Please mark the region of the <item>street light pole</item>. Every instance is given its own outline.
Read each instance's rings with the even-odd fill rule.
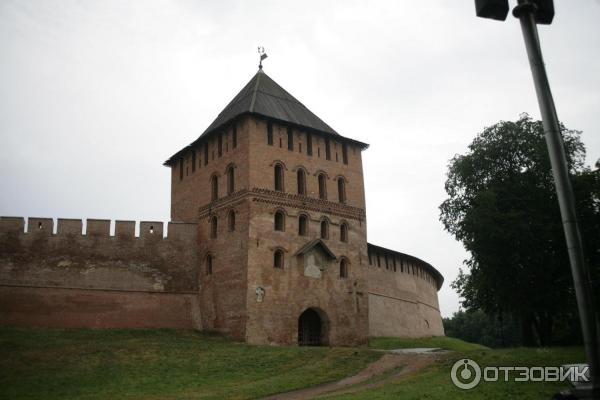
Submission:
[[[597,320],[594,311],[589,272],[586,267],[581,237],[576,216],[575,200],[570,180],[564,145],[560,132],[560,127],[542,56],[535,17],[537,5],[528,0],[519,0],[519,4],[513,11],[514,16],[519,18],[531,69],[540,110],[558,199],[571,267],[586,354],[590,369],[590,384],[579,393],[574,393],[581,398],[600,399],[600,363]]]

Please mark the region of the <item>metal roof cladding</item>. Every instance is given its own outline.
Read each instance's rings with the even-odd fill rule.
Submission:
[[[340,135],[267,75],[263,70],[259,69],[255,75],[222,111],[196,141],[182,149],[168,159],[164,164],[168,166],[172,165],[177,157],[189,149],[203,138],[222,128],[241,115],[250,114],[265,117],[281,122],[300,127],[335,138],[353,143],[365,150],[369,145]]]

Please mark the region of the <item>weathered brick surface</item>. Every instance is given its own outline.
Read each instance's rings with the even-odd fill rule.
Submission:
[[[163,224],[154,220],[140,223],[139,237],[135,237],[135,221],[115,221],[115,236],[110,236],[110,220],[87,220],[86,234],[82,236],[82,221],[59,219],[55,235],[52,218],[29,218],[27,234],[23,232],[23,218],[0,217],[0,324],[52,326],[127,327],[191,327],[222,332],[235,339],[260,344],[294,344],[298,342],[298,318],[307,309],[317,310],[324,328],[323,343],[333,345],[365,344],[369,336],[408,336],[443,335],[435,281],[432,267],[415,263],[413,256],[403,271],[369,259],[361,149],[348,142],[348,164],[343,163],[341,139],[329,136],[331,158],[326,158],[325,137],[292,126],[293,146],[288,148],[288,127],[273,121],[273,145],[267,144],[267,121],[255,116],[244,116],[235,121],[238,145],[233,149],[233,123],[201,140],[196,147],[174,163],[171,173],[171,220],[186,223],[169,223],[167,238],[163,238]],[[320,248],[307,255],[298,251],[320,238],[323,219],[329,224],[329,237],[322,239],[329,252]],[[275,191],[274,165],[283,165],[283,191]],[[319,269],[309,271],[304,263],[320,251],[324,254]],[[297,172],[300,168],[306,171],[306,195],[298,194]],[[326,199],[319,199],[318,174],[326,175]],[[284,212],[284,231],[274,230],[275,212]],[[299,234],[300,215],[308,217],[308,232],[304,237]],[[228,189],[227,169],[233,167],[235,182],[232,193]],[[280,249],[284,255],[283,268],[275,268],[274,255]],[[337,183],[341,178],[345,183],[345,202],[340,202]],[[212,198],[211,177],[218,177],[218,197]],[[340,228],[343,223],[348,227],[348,242],[341,241]],[[340,275],[340,260],[347,261],[348,276]],[[307,153],[308,134],[312,139],[312,156]],[[235,215],[235,229],[229,225],[229,215]],[[219,133],[222,139],[221,155],[218,148]],[[213,263],[210,272],[207,263],[209,255]],[[212,228],[214,218],[217,222],[215,235]]]
[[[198,225],[199,253],[201,267],[199,275],[202,318],[205,329],[213,330],[225,333],[237,340],[244,340],[245,336],[247,315],[246,310],[247,271],[248,235],[248,217],[249,211],[248,200],[244,198],[238,199],[234,198],[226,201],[211,209],[201,214]],[[235,230],[230,231],[227,222],[229,212],[235,212]],[[210,219],[217,216],[217,237],[212,239]],[[212,273],[207,272],[207,256],[212,255]]]
[[[416,262],[396,257],[396,271],[393,270],[392,256],[388,256],[388,267],[382,254],[372,254],[368,272],[369,292],[369,336],[406,336],[411,337],[444,335],[444,331],[438,302],[436,281],[427,271],[425,267]]]
[[[253,343],[293,344],[298,342],[298,317],[308,308],[317,309],[327,330],[324,340],[331,345],[365,343],[368,335],[397,334],[412,336],[443,334],[437,303],[437,292],[434,284],[407,274],[390,277],[370,268],[367,250],[365,200],[361,154],[361,148],[348,144],[348,164],[343,163],[342,142],[330,136],[331,158],[326,160],[325,139],[312,131],[312,155],[307,154],[308,132],[293,127],[293,149],[288,148],[288,127],[273,121],[273,145],[267,143],[267,120],[246,115],[237,121],[238,147],[233,151],[224,145],[222,156],[218,156],[216,134],[208,138],[209,160],[204,162],[203,141],[196,150],[196,169],[192,173],[190,153],[183,158],[183,177],[180,163],[172,167],[172,219],[198,221],[198,242],[201,271],[199,278],[203,326],[226,333],[235,338]],[[325,268],[320,278],[305,276],[304,257],[295,253],[309,242],[320,237],[320,223],[324,218],[329,222],[329,238],[324,241],[335,257]],[[235,164],[235,193],[227,194],[226,168]],[[275,191],[274,166],[277,162],[283,166],[283,192]],[[301,168],[306,171],[306,195],[298,195],[297,171]],[[277,211],[285,213],[285,232],[274,231],[274,216]],[[327,200],[319,199],[318,176],[321,172],[326,175]],[[219,176],[219,199],[212,202],[210,182],[212,176]],[[299,215],[306,215],[309,219],[307,236],[298,235]],[[278,249],[284,250],[284,268],[274,269],[274,252]],[[346,202],[340,205],[338,194],[338,181],[341,177],[345,180]],[[236,230],[230,233],[227,225],[228,215],[233,209],[236,216]],[[340,277],[340,262],[342,258],[348,260],[348,278]],[[340,226],[347,223],[349,239],[347,243],[340,241]],[[218,222],[217,238],[211,236],[211,221],[215,216]],[[213,262],[211,275],[206,272],[206,258],[210,253]],[[231,126],[222,131],[230,141]]]
[[[233,148],[232,130],[231,126],[223,130],[222,156],[218,156],[218,143],[217,136],[213,135],[208,142],[196,149],[196,167],[194,172],[192,166],[192,156],[190,152],[184,157],[183,178],[180,180],[180,167],[179,162],[171,168],[171,217],[172,221],[196,222],[198,217],[198,208],[211,202],[211,176],[217,176],[219,184],[219,198],[227,197],[227,183],[226,170],[230,164],[234,166],[236,190],[249,189],[247,168],[248,148],[248,117],[237,122],[237,148]],[[205,166],[204,148],[208,144],[209,152],[208,162]]]
[[[161,222],[141,222],[141,237],[136,238],[131,230],[117,229],[117,236],[109,236],[109,221],[88,220],[86,236],[81,233],[82,221],[59,219],[57,234],[52,234],[51,219],[29,218],[28,231],[24,233],[22,220],[2,217],[0,221],[0,285],[3,289],[3,316],[0,320],[1,324],[22,322],[27,325],[112,327],[125,326],[129,319],[131,327],[150,326],[191,327],[191,306],[196,307],[194,313],[198,314],[197,301],[189,301],[190,295],[196,300],[197,286],[197,224],[169,224],[169,236],[163,239]],[[38,310],[25,317],[23,309]],[[154,297],[149,294],[173,294],[173,296]],[[185,307],[177,311],[178,304],[186,303]],[[92,314],[105,309],[94,319]],[[62,305],[66,307],[64,312],[58,312]],[[151,234],[148,226],[154,227]],[[52,310],[45,313],[40,310]]]
[[[198,297],[194,294],[151,292],[117,291],[27,287],[12,287],[0,285],[0,326],[18,326],[76,328],[160,328],[197,329],[201,328],[198,312]]]

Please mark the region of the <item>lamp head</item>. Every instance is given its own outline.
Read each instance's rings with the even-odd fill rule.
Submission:
[[[493,19],[503,21],[506,19],[509,9],[509,5],[508,0],[475,0],[476,14],[479,17]]]

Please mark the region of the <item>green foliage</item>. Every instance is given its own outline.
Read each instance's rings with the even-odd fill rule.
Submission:
[[[369,347],[377,349],[383,349],[420,348],[439,348],[456,351],[462,351],[484,349],[485,346],[473,343],[469,343],[453,337],[443,336],[436,336],[432,337],[412,338],[390,337],[372,337],[369,341]]]
[[[549,399],[554,394],[569,387],[569,383],[561,382],[482,382],[476,388],[469,390],[458,389],[451,382],[450,373],[453,363],[460,359],[467,358],[475,360],[482,368],[486,366],[558,366],[569,363],[583,362],[585,358],[583,349],[578,347],[556,348],[517,348],[494,350],[478,350],[453,353],[440,359],[437,363],[416,374],[390,382],[381,387],[369,388],[354,393],[331,397],[327,399],[377,400],[392,399],[415,400],[425,399],[432,400],[464,399],[479,400],[491,400],[518,399],[528,400]]]
[[[462,271],[452,285],[463,298],[463,306],[468,310],[480,309],[492,316],[513,316],[519,319],[524,344],[533,344],[535,337],[541,345],[552,343],[556,336],[557,320],[568,321],[572,329],[577,330],[576,317],[575,299],[561,219],[541,123],[524,114],[515,122],[503,121],[485,129],[472,143],[467,154],[455,156],[450,163],[445,187],[448,197],[440,206],[441,214],[440,218],[447,230],[462,242],[471,257],[466,262],[468,272]],[[580,138],[580,132],[561,127],[569,166],[578,200],[578,208],[587,249],[588,262],[597,270],[600,232],[598,220],[600,213],[599,207],[598,172],[584,168],[585,150]],[[560,332],[564,336],[575,337],[572,332]]]
[[[221,399],[226,398],[249,399],[337,380],[356,373],[382,355],[366,349],[257,346],[235,343],[216,335],[203,334],[191,331],[155,330],[86,330],[22,329],[0,328],[0,399],[151,399]]]
[[[455,312],[451,318],[444,318],[443,322],[446,335],[464,340],[470,342],[482,344],[482,345],[495,348],[500,347],[513,347],[521,345],[520,331],[517,321],[509,315],[502,318],[487,315],[482,310],[475,310],[473,311],[463,311]]]

